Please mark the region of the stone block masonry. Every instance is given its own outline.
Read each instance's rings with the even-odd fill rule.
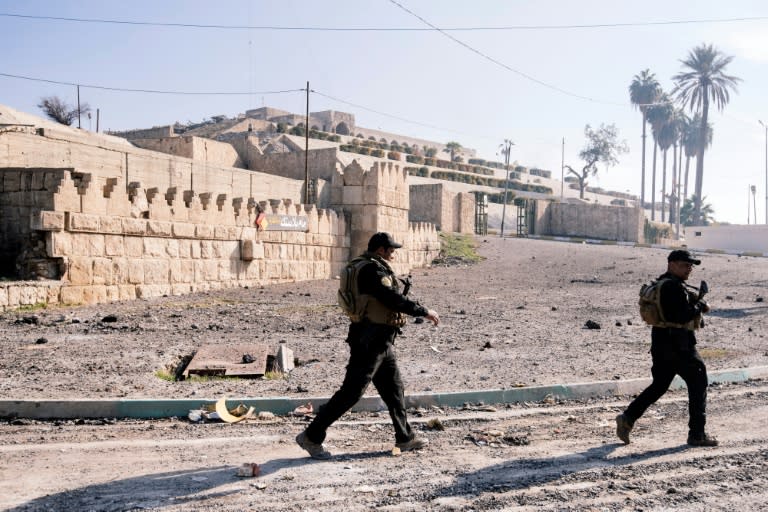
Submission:
[[[378,164],[367,170],[355,162],[346,169],[335,169],[326,194],[340,201],[328,208],[298,203],[304,182],[259,172],[215,166],[204,162],[136,148],[124,141],[42,123],[43,129],[0,131],[0,257],[6,277],[22,280],[0,282],[0,310],[43,304],[87,304],[301,280],[334,278],[345,263],[363,247],[372,233],[386,229],[405,244],[395,268],[399,273],[429,263],[437,256],[440,246],[434,224],[408,222],[409,192],[404,171],[396,166]]]

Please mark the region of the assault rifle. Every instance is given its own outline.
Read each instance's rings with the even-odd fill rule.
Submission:
[[[403,296],[407,296],[412,286],[412,277],[409,273],[409,275],[404,278],[405,279],[399,278],[400,281],[403,285],[403,289],[402,294]]]

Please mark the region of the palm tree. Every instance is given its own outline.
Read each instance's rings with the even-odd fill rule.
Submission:
[[[631,103],[641,111],[642,119],[642,141],[641,174],[640,205],[645,204],[645,168],[646,146],[646,127],[648,110],[661,94],[661,88],[653,73],[646,69],[635,75],[629,87],[630,97]]]
[[[740,78],[725,74],[725,69],[734,57],[724,55],[712,45],[702,44],[691,51],[686,59],[681,61],[685,70],[672,78],[677,84],[673,92],[681,103],[692,111],[701,113],[700,141],[707,141],[706,132],[708,124],[708,112],[711,100],[720,111],[729,102],[731,90],[735,91]],[[699,144],[696,164],[695,205],[694,219],[701,220],[701,201],[703,185],[703,175],[705,144]]]
[[[700,202],[696,196],[693,196],[685,200],[680,212],[681,223],[686,226],[690,226],[701,225],[705,226],[709,225],[715,221],[714,216],[714,210],[710,203],[704,203],[705,197]],[[695,211],[695,205],[697,202],[701,205],[700,209],[701,215],[701,219],[700,223],[696,223],[694,215]]]
[[[662,126],[666,123],[670,116],[673,108],[669,97],[666,93],[660,92],[655,104],[647,109],[647,117],[648,121],[651,125],[651,129],[654,142],[653,164],[651,192],[651,220],[655,220],[656,202],[655,203],[656,191],[656,172],[657,150],[659,147],[659,137]]]
[[[684,180],[683,178],[684,187],[683,198],[688,198],[688,183],[690,159],[698,154],[699,149],[698,147],[700,134],[701,118],[700,114],[696,113],[693,118],[685,117],[685,121],[682,130],[682,144],[686,158]],[[711,123],[708,123],[706,130],[707,134],[705,149],[711,146],[713,132]]]
[[[662,152],[663,169],[662,178],[662,189],[661,194],[662,200],[661,221],[664,222],[665,218],[666,183],[667,153],[670,147],[675,146],[678,136],[679,127],[679,122],[676,117],[675,109],[670,106],[668,112],[668,116],[660,126],[657,135],[657,139],[659,148]],[[673,170],[675,164],[673,159]]]

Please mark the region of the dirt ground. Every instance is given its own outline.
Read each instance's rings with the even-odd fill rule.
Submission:
[[[19,419],[0,423],[0,509],[13,510],[366,510],[759,510],[768,500],[767,383],[710,386],[709,429],[724,441],[716,449],[689,449],[684,445],[687,409],[685,392],[670,393],[641,420],[628,447],[615,443],[613,418],[630,400],[602,399],[574,402],[503,405],[411,411],[415,425],[432,443],[423,453],[391,456],[392,434],[387,413],[351,413],[330,430],[328,442],[336,456],[328,462],[310,461],[292,442],[306,419],[281,417],[244,424],[192,424],[185,420],[97,420],[42,422]],[[0,397],[54,399],[95,398],[184,398],[329,396],[341,382],[347,355],[344,339],[347,323],[335,306],[335,280],[233,290],[78,308],[61,307],[0,314]],[[440,327],[410,323],[397,342],[398,357],[409,394],[646,377],[650,374],[649,329],[640,322],[636,304],[639,285],[664,271],[666,250],[486,237],[478,239],[480,253],[488,259],[476,265],[439,266],[413,271],[413,296],[442,315]],[[712,310],[697,338],[709,370],[768,365],[767,259],[704,254],[690,281],[708,280]],[[265,343],[273,353],[282,340],[292,349],[301,364],[284,379],[168,382],[156,376],[205,343]],[[262,476],[243,479],[234,475],[244,461],[260,464]],[[446,430],[429,429],[426,421],[439,419]],[[601,325],[601,329],[585,329],[588,319]]]

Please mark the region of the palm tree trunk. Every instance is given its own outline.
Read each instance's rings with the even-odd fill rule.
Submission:
[[[704,155],[707,138],[708,111],[709,103],[709,86],[704,86],[702,94],[703,97],[701,125],[700,129],[699,144],[696,166],[696,178],[694,204],[694,219],[695,225],[702,225],[701,211],[703,182]]]
[[[642,146],[641,169],[641,177],[640,198],[640,202],[641,208],[644,208],[645,198],[645,171],[646,149],[646,115],[644,111],[642,113]]]
[[[665,201],[666,197],[666,173],[667,153],[666,149],[662,151],[662,159],[663,163],[662,168],[663,169],[662,176],[661,204],[661,222],[663,223],[665,220],[665,209],[666,205]]]
[[[677,178],[678,164],[677,144],[676,141],[673,145],[673,161],[670,196],[669,203],[669,223],[672,224],[675,222],[675,212],[678,193],[677,194],[679,179]]]
[[[685,173],[684,180],[684,187],[683,198],[687,198],[688,196],[688,181],[689,173],[690,161],[691,157],[687,156],[686,157]]]
[[[654,221],[655,219],[655,200],[656,180],[657,152],[658,144],[654,139],[653,165],[652,176],[651,203],[651,220]]]

